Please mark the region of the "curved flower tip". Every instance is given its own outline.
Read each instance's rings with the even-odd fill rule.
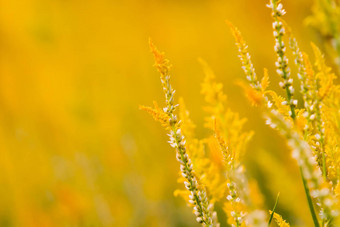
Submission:
[[[165,58],[165,56],[164,52],[160,52],[154,44],[151,39],[150,37],[149,39],[149,46],[151,51],[154,56],[155,60],[155,66],[158,70],[163,76],[167,75],[171,67],[171,64],[170,64],[168,59]]]
[[[241,45],[245,44],[245,43],[241,34],[241,33],[237,27],[232,24],[229,20],[225,20],[226,23],[229,27],[230,28],[233,35],[236,41],[236,43],[239,43]]]

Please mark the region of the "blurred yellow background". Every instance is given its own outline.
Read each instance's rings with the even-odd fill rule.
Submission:
[[[173,197],[173,191],[182,185],[177,183],[179,166],[175,159],[175,152],[168,146],[165,130],[147,114],[138,109],[139,104],[150,105],[154,99],[163,105],[163,96],[157,71],[152,67],[153,59],[148,46],[149,36],[173,63],[172,78],[177,97],[184,97],[192,118],[197,125],[197,134],[202,137],[211,133],[203,128],[203,98],[200,94],[200,85],[203,80],[203,71],[197,60],[198,56],[205,59],[216,73],[218,81],[224,82],[224,90],[228,97],[228,106],[248,118],[247,129],[255,130],[255,135],[249,147],[245,160],[249,177],[257,179],[265,199],[265,210],[273,206],[277,192],[281,192],[278,211],[294,225],[310,226],[311,222],[297,168],[284,141],[265,125],[256,109],[250,106],[235,81],[244,77],[232,36],[225,24],[225,19],[232,21],[242,32],[249,45],[258,75],[262,74],[263,67],[268,67],[271,77],[271,88],[279,90],[278,81],[274,68],[275,54],[273,50],[274,42],[272,35],[270,10],[265,7],[266,0],[99,0],[93,1],[85,0],[0,0],[0,222],[0,226],[199,226],[181,198]],[[301,46],[308,53],[312,52],[308,40],[318,43],[318,38],[312,29],[303,25],[304,20],[310,13],[312,0],[285,0],[284,4],[287,11],[286,20],[291,26]],[[220,221],[225,227],[225,220]]]

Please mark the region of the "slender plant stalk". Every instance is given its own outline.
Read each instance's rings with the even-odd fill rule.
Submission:
[[[300,165],[299,170],[300,168],[300,173],[303,183],[304,188],[308,203],[310,211],[314,224],[315,227],[320,227],[319,220],[318,222],[317,216],[315,212],[312,200],[309,189],[307,185],[306,179],[304,178],[302,168]]]
[[[273,27],[274,29],[274,36],[276,40],[275,49],[277,53],[278,59],[276,63],[277,67],[278,67],[277,71],[281,76],[283,78],[283,82],[281,82],[281,86],[285,89],[289,106],[291,111],[290,116],[295,123],[296,115],[295,110],[296,102],[292,98],[294,89],[292,88],[293,79],[289,77],[290,73],[288,65],[288,60],[285,55],[285,45],[283,39],[285,31],[283,24],[281,21],[281,16],[285,15],[285,11],[282,6],[279,0],[270,0],[268,7],[272,9],[272,15],[274,19]],[[319,223],[317,219],[310,193],[308,186],[305,179],[304,174],[300,166],[300,173],[308,202],[309,207],[313,220],[315,226],[319,227]]]
[[[275,211],[279,200],[279,197],[280,193],[278,193],[274,206],[272,210],[272,212],[270,218],[268,222],[268,227],[269,227],[272,221],[274,214]]]

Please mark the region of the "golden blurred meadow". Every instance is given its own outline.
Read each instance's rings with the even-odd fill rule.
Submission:
[[[249,103],[237,81],[245,80],[234,39],[225,21],[227,19],[240,29],[249,46],[253,62],[259,75],[266,66],[270,75],[270,89],[275,90],[281,95],[286,95],[279,85],[280,77],[276,75],[271,10],[266,7],[268,0],[121,0],[81,1],[77,0],[0,0],[0,222],[0,226],[199,226],[186,202],[179,196],[173,196],[177,188],[183,189],[183,183],[178,178],[180,170],[175,151],[168,144],[167,132],[147,114],[139,109],[139,105],[151,106],[154,99],[162,108],[165,104],[160,81],[148,43],[150,37],[160,50],[164,50],[173,67],[171,71],[173,87],[176,91],[176,104],[182,96],[196,126],[195,131],[198,138],[213,136],[213,132],[205,129],[204,95],[200,92],[205,75],[198,58],[204,59],[216,74],[216,80],[224,84],[223,91],[227,96],[226,106],[249,120],[244,125],[245,131],[255,131],[246,149],[243,162],[247,170],[247,178],[257,183],[261,195],[255,198],[264,210],[272,209],[279,191],[280,197],[276,211],[293,226],[314,226],[297,166],[284,139],[275,131],[266,126],[260,110]],[[312,0],[284,0],[283,4],[287,12],[284,18],[290,26],[302,49],[312,56],[313,51],[310,42],[314,42],[324,51],[323,40],[319,32],[306,24],[306,18],[312,14]],[[228,226],[227,217],[223,210],[223,202],[217,202],[215,206],[221,226]],[[291,67],[293,78],[297,80],[297,68]],[[327,64],[333,65],[332,61],[327,57]],[[303,96],[295,95],[300,102]]]

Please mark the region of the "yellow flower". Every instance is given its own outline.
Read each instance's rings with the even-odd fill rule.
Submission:
[[[152,115],[152,116],[156,121],[160,122],[163,127],[168,128],[169,126],[169,119],[170,119],[168,115],[162,110],[158,107],[158,105],[154,100],[154,108],[144,106],[140,106],[140,109],[145,111]]]
[[[204,107],[204,110],[210,114],[206,119],[205,127],[209,128],[213,130],[214,120],[215,122],[214,118],[219,117],[224,113],[225,109],[224,105],[227,98],[227,97],[223,92],[223,86],[221,83],[217,83],[215,80],[216,76],[215,75],[206,62],[201,59],[198,60],[201,64],[203,68],[205,75],[204,81],[203,82],[201,86],[201,92],[204,96],[205,100],[208,105]]]
[[[206,121],[206,126],[214,131],[216,140],[219,146],[219,151],[223,156],[225,167],[226,175],[228,182],[226,186],[228,194],[227,198],[228,202],[226,204],[224,209],[228,216],[229,223],[234,224],[237,226],[245,226],[245,218],[248,212],[247,207],[252,205],[251,204],[248,185],[241,159],[245,151],[247,144],[252,137],[253,132],[243,132],[243,127],[247,119],[240,117],[237,113],[225,108],[225,101],[226,97],[222,91],[222,87],[219,83],[215,82],[215,76],[204,61],[203,63],[206,75],[202,88],[202,92],[205,96],[205,99],[208,104],[205,109],[209,116]],[[249,88],[257,94],[262,100],[261,90],[256,90],[253,88]],[[266,85],[266,78],[263,83]],[[212,146],[211,147],[216,148],[216,146]]]
[[[149,39],[149,43],[150,49],[154,56],[155,60],[155,66],[160,73],[161,75],[161,79],[165,77],[169,72],[170,68],[172,67],[168,59],[165,58],[165,54],[164,53],[159,51],[156,46],[152,43],[151,39]]]
[[[257,90],[261,90],[261,85],[257,80],[256,72],[251,59],[251,56],[248,51],[248,46],[244,40],[238,28],[234,26],[231,22],[227,21],[226,22],[227,24],[230,28],[233,35],[235,39],[236,45],[238,47],[239,57],[241,61],[242,65],[242,69],[244,70],[246,77],[249,82],[251,87]]]
[[[218,225],[215,212],[213,212],[213,204],[209,201],[206,189],[202,184],[201,186],[194,170],[193,162],[188,154],[187,149],[186,141],[182,131],[181,124],[175,112],[177,106],[174,102],[174,91],[170,83],[170,77],[169,72],[170,66],[169,61],[165,58],[163,53],[159,52],[152,42],[150,40],[150,47],[155,58],[156,66],[161,75],[161,81],[166,100],[166,106],[163,110],[164,114],[159,113],[161,111],[156,105],[155,109],[143,107],[141,108],[148,111],[157,120],[165,124],[165,120],[170,123],[166,128],[169,132],[170,145],[176,150],[176,157],[180,165],[181,175],[182,175],[185,188],[189,191],[187,200],[193,207],[193,212],[196,216],[196,220],[204,226]],[[167,115],[167,119],[165,119],[165,115]]]

